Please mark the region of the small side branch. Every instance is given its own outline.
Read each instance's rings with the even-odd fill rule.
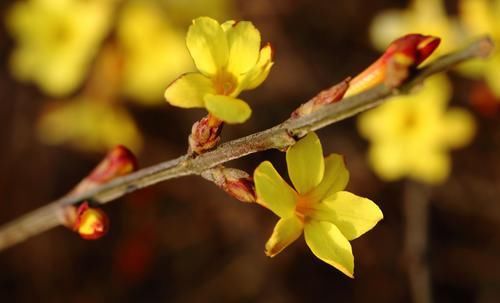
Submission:
[[[62,224],[61,213],[64,206],[77,204],[87,200],[103,204],[141,188],[147,187],[163,181],[189,175],[200,175],[203,171],[232,160],[251,154],[270,149],[285,149],[294,143],[296,137],[301,137],[310,131],[316,130],[350,117],[380,104],[388,97],[406,93],[431,75],[447,70],[459,63],[474,58],[487,56],[493,48],[493,44],[490,38],[486,37],[474,42],[462,50],[450,54],[438,59],[424,68],[419,70],[403,85],[398,89],[391,89],[383,85],[378,86],[365,92],[344,99],[340,102],[325,106],[324,109],[296,119],[291,119],[269,129],[238,139],[223,144],[214,150],[203,154],[193,159],[187,155],[146,168],[140,170],[127,176],[118,178],[91,191],[75,196],[64,197],[17,219],[0,228],[0,250],[5,249],[30,237]]]

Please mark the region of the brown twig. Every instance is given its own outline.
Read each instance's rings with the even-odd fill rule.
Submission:
[[[432,290],[431,275],[427,260],[428,250],[428,232],[429,210],[429,198],[430,192],[429,188],[424,185],[408,181],[405,188],[404,207],[403,209],[405,222],[404,253],[405,260],[412,297],[415,303],[432,303]]]
[[[20,217],[0,228],[0,251],[61,224],[63,206],[77,204],[87,200],[102,204],[109,202],[119,197],[138,189],[150,186],[159,182],[188,175],[199,175],[204,171],[223,163],[254,153],[270,149],[285,149],[294,143],[296,137],[301,137],[310,131],[319,129],[331,124],[355,115],[382,103],[384,99],[391,96],[406,93],[429,76],[446,70],[461,62],[474,58],[487,56],[493,48],[493,44],[490,38],[486,37],[478,40],[461,50],[440,58],[424,68],[420,69],[404,84],[398,89],[391,89],[383,85],[378,86],[365,92],[346,98],[341,102],[325,106],[324,109],[296,119],[290,119],[269,129],[238,139],[222,144],[218,148],[194,158],[184,155],[178,158],[145,168],[124,177],[118,178],[94,189],[76,196],[67,196],[52,202],[46,206]]]

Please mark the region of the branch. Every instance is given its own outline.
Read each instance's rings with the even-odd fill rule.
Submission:
[[[316,130],[355,115],[380,104],[388,97],[407,93],[414,87],[430,76],[449,69],[459,63],[477,57],[485,57],[493,50],[493,43],[490,38],[484,37],[470,44],[464,49],[439,58],[424,68],[417,70],[413,76],[404,84],[396,90],[380,85],[365,92],[346,98],[339,102],[328,105],[320,110],[296,119],[290,119],[269,129],[238,139],[223,144],[214,150],[203,154],[195,158],[191,158],[186,155],[135,172],[129,175],[115,179],[90,191],[74,196],[66,196],[52,202],[7,224],[0,228],[0,251],[59,225],[63,222],[64,206],[77,204],[87,200],[100,204],[104,204],[136,190],[167,180],[189,175],[199,175],[204,171],[220,164],[258,152],[270,149],[285,149],[294,144],[296,137],[301,137],[310,131]]]
[[[405,223],[404,252],[405,264],[407,264],[407,272],[411,293],[414,303],[433,303],[431,273],[428,260],[428,251],[429,233],[428,235],[429,219],[430,188],[423,185],[408,181],[405,188],[404,206],[403,211]]]

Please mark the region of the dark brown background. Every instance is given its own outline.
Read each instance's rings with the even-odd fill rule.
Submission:
[[[365,161],[367,143],[357,135],[354,118],[319,131],[325,151],[345,154],[351,174],[350,191],[369,197],[378,203],[386,218],[374,229],[353,243],[357,279],[352,280],[315,258],[301,239],[273,260],[263,254],[265,243],[277,219],[263,208],[237,202],[204,180],[192,177],[169,181],[127,196],[104,208],[111,218],[111,231],[100,241],[83,241],[76,235],[62,228],[53,230],[6,251],[0,253],[0,302],[408,302],[410,298],[405,262],[402,256],[404,222],[401,216],[404,182],[382,183],[370,170]],[[242,1],[235,3],[238,17],[254,21],[266,41],[272,41],[276,52],[276,65],[264,85],[242,96],[251,103],[254,114],[248,123],[224,129],[224,141],[269,127],[287,118],[290,112],[321,89],[361,70],[377,57],[368,40],[368,30],[371,19],[378,12],[389,7],[404,7],[406,1],[332,1],[328,0]],[[500,130],[497,116],[485,118],[476,114],[479,124],[477,137],[469,147],[453,153],[453,175],[446,183],[432,189],[429,260],[436,302],[500,302]],[[2,25],[0,35],[0,223],[4,223],[64,194],[99,161],[101,155],[83,153],[64,147],[49,147],[39,144],[34,133],[35,122],[46,97],[33,86],[18,83],[11,78],[6,65],[13,43]],[[186,150],[186,137],[193,122],[203,115],[203,111],[186,111],[164,105],[153,110],[129,105],[145,138],[145,147],[139,158],[142,168],[180,155]],[[230,165],[252,171],[263,159],[270,159],[284,171],[284,154],[271,150],[236,161]],[[467,96],[472,82],[453,76],[456,85],[453,103],[468,107]],[[13,1],[1,1],[0,8],[2,16]],[[450,12],[456,10],[450,1]]]

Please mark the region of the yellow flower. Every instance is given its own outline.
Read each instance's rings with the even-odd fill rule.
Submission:
[[[80,85],[85,76],[89,64],[96,53],[100,43],[108,31],[111,11],[111,1],[93,0],[86,1],[78,0],[32,0],[25,2],[15,2],[7,17],[7,25],[17,42],[18,46],[13,52],[10,63],[11,69],[15,77],[22,81],[33,81],[46,93],[57,96],[69,94]]]
[[[496,43],[497,47],[493,54],[486,60],[475,60],[466,64],[462,65],[460,71],[464,74],[471,76],[482,76],[488,84],[490,88],[496,96],[500,98],[500,52],[498,45],[500,42],[500,0],[487,1],[485,0],[462,0],[460,3],[460,17],[469,35],[474,37],[487,34],[491,36]]]
[[[225,19],[229,16],[234,15],[233,10],[233,0],[189,0],[185,1],[173,0],[163,0],[162,3],[168,12],[173,12],[169,16],[171,20],[177,24],[183,24],[190,23],[191,20],[199,16],[208,16],[217,20]]]
[[[271,237],[266,244],[266,254],[272,258],[293,242],[304,232],[306,242],[316,257],[333,266],[348,276],[353,278],[354,264],[354,259],[349,241],[357,238],[375,226],[378,221],[382,219],[383,215],[378,206],[368,199],[362,198],[344,190],[348,182],[349,174],[340,155],[332,154],[324,158],[321,144],[315,133],[310,133],[286,151],[286,159],[289,176],[296,190],[289,186],[281,177],[270,162],[266,161],[260,164],[254,173],[254,178],[258,203],[269,209],[281,218],[278,222]]]
[[[412,0],[411,6],[404,10],[387,10],[376,16],[371,26],[371,39],[376,48],[383,50],[393,40],[408,33],[415,32],[440,37],[442,41],[437,53],[446,53],[456,48],[460,40],[460,33],[458,23],[453,19],[447,16],[443,0]]]
[[[241,91],[252,89],[260,85],[268,75],[273,64],[271,47],[269,44],[260,49],[261,40],[259,31],[255,28],[251,22],[244,21],[238,22],[228,21],[220,25],[217,21],[207,17],[201,17],[194,20],[189,29],[186,40],[188,49],[199,72],[185,74],[171,84],[165,91],[165,98],[172,105],[185,108],[205,107],[212,115],[223,121],[230,123],[241,123],[247,120],[251,114],[251,110],[247,103],[237,97]]]
[[[122,88],[127,96],[132,97],[134,101],[138,101],[145,105],[154,105],[161,101],[161,96],[166,84],[173,81],[179,74],[187,70],[193,70],[193,65],[185,44],[183,34],[177,31],[167,20],[165,12],[161,10],[162,6],[146,1],[131,1],[125,6],[120,17],[117,30],[119,41],[124,50],[124,71]]]
[[[447,149],[462,147],[472,140],[475,130],[475,122],[470,114],[465,110],[454,108],[447,110],[447,104],[451,96],[451,86],[446,77],[441,74],[428,79],[423,88],[414,94],[407,96],[401,96],[393,98],[377,108],[361,115],[358,120],[358,128],[361,134],[372,143],[369,150],[369,160],[374,170],[382,179],[390,181],[407,176],[414,179],[428,183],[438,183],[444,181],[450,172],[450,157]]]
[[[77,87],[84,78],[87,67],[99,44],[106,33],[109,25],[110,5],[104,1],[58,0],[32,0],[28,2],[17,2],[13,7],[7,19],[8,26],[18,42],[18,47],[14,52],[11,59],[11,67],[15,76],[24,81],[34,81],[47,93],[55,95],[61,95],[69,93]]]
[[[142,143],[141,135],[133,119],[127,111],[123,108],[97,100],[93,100],[84,97],[71,101],[60,102],[49,105],[46,111],[42,113],[38,125],[38,136],[42,142],[51,145],[68,144],[78,149],[86,151],[97,152],[107,151],[116,145],[122,144],[128,147],[136,153],[140,150]]]

